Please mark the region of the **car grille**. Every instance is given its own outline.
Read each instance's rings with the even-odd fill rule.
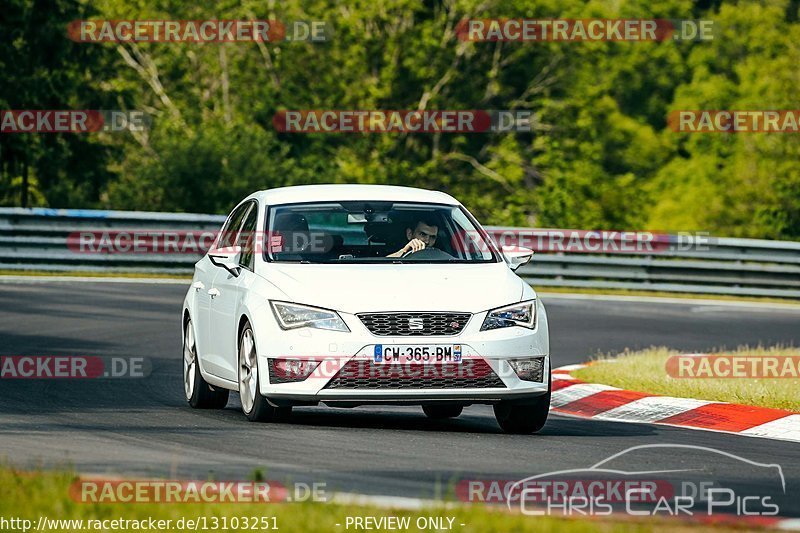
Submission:
[[[463,329],[471,317],[471,313],[421,312],[406,312],[404,313],[363,313],[357,315],[370,332],[378,336],[451,336],[459,334]]]
[[[369,360],[350,360],[324,388],[328,389],[466,389],[505,388],[505,384],[484,360],[465,360],[460,364],[440,364],[436,365],[404,364],[379,365]]]

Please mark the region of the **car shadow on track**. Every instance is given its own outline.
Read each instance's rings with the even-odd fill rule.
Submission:
[[[422,412],[421,408],[405,407],[395,409],[364,408],[342,409],[323,407],[295,408],[288,420],[280,422],[270,422],[262,424],[274,430],[303,428],[374,429],[409,431],[490,434],[504,434],[497,424],[489,406],[473,406],[456,419],[436,420],[427,418]],[[533,437],[625,437],[651,435],[658,432],[658,428],[652,425],[607,422],[560,417],[551,415],[545,427]],[[228,421],[233,417],[241,420],[243,424],[257,425],[247,421],[239,408],[238,401],[233,396],[225,410],[214,412],[204,411],[203,414]]]

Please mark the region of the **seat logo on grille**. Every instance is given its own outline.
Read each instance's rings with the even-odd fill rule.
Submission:
[[[408,326],[409,330],[422,330],[423,328],[423,319],[421,318],[409,318],[408,321]]]

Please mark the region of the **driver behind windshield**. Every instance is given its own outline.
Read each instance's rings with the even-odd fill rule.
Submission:
[[[401,257],[409,253],[414,253],[429,247],[433,247],[435,243],[438,232],[437,222],[430,218],[420,218],[415,221],[415,225],[406,228],[406,238],[410,241],[399,250],[386,257]]]

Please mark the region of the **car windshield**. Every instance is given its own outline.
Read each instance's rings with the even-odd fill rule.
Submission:
[[[264,252],[266,261],[281,262],[337,263],[482,263],[499,261],[497,252],[485,233],[462,207],[437,204],[376,201],[355,201],[347,202],[304,203],[269,207]]]

